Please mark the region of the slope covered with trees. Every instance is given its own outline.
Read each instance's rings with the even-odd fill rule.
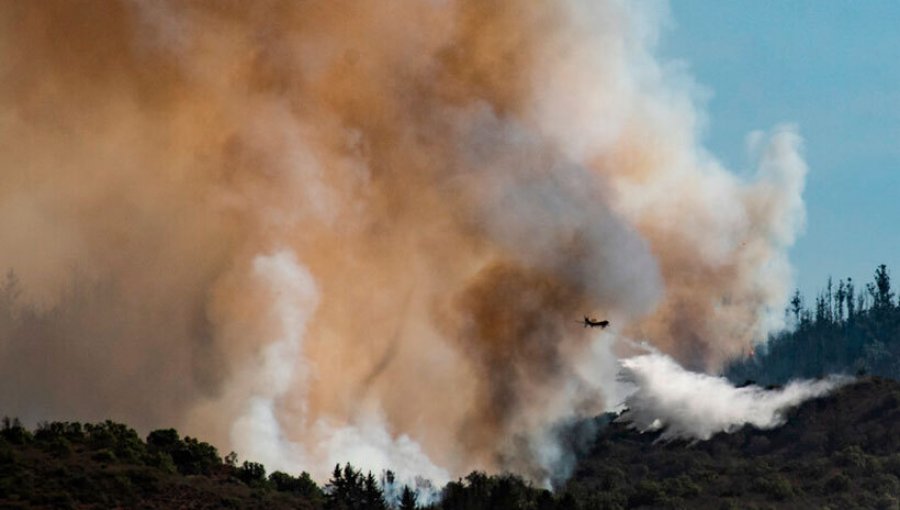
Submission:
[[[278,472],[268,474],[262,464],[246,461],[239,464],[233,454],[221,459],[213,446],[193,438],[183,438],[174,430],[157,430],[142,439],[129,427],[111,422],[95,424],[47,423],[30,432],[13,420],[5,420],[0,429],[0,508],[271,508],[371,510],[426,508],[446,510],[685,508],[900,508],[900,382],[877,378],[865,378],[821,399],[807,402],[792,412],[785,426],[765,431],[749,427],[700,442],[657,443],[658,433],[641,434],[620,423],[602,418],[597,421],[603,425],[588,453],[579,460],[572,479],[552,493],[510,474],[487,475],[476,471],[441,488],[439,502],[416,501],[415,492],[395,482],[391,473],[363,473],[349,465],[336,466],[329,482],[320,488],[307,474],[294,475]]]
[[[794,378],[816,378],[835,373],[855,375],[862,374],[876,375],[900,380],[900,306],[891,287],[889,269],[881,264],[875,272],[873,281],[859,290],[852,279],[840,280],[836,286],[829,278],[825,289],[815,299],[811,308],[806,305],[798,290],[794,295],[787,313],[794,328],[775,335],[748,357],[735,361],[726,368],[725,375],[737,384],[752,381],[764,385],[783,384]]]

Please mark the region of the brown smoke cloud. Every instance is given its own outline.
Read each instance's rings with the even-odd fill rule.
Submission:
[[[782,127],[760,143],[758,177],[744,181],[721,167],[697,142],[702,122],[690,80],[678,65],[660,62],[653,54],[666,9],[619,2],[209,2],[49,0],[5,3],[0,10],[0,267],[14,267],[31,299],[62,317],[46,327],[22,314],[6,320],[0,346],[0,405],[5,413],[35,419],[123,419],[143,428],[176,425],[275,468],[312,470],[321,476],[338,460],[445,480],[474,468],[516,470],[543,481],[564,456],[551,437],[556,422],[603,410],[613,353],[606,343],[618,336],[645,339],[693,367],[713,370],[778,326],[791,274],[785,254],[803,220],[802,192],[805,169],[794,130]],[[612,319],[614,333],[597,336],[572,323],[586,312]]]

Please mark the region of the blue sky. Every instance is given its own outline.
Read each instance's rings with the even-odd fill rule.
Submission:
[[[670,8],[674,23],[662,40],[660,50],[665,58],[685,60],[696,80],[710,92],[706,106],[709,121],[704,141],[707,148],[734,171],[745,172],[748,162],[744,139],[751,130],[768,129],[780,123],[794,123],[805,140],[805,156],[810,169],[806,187],[807,227],[791,253],[798,285],[809,302],[831,274],[836,280],[850,275],[859,283],[870,281],[876,265],[884,262],[890,269],[896,286],[900,286],[900,1],[798,0],[785,1],[671,0]]]

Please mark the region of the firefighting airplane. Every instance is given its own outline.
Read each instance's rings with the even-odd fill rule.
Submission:
[[[577,321],[576,322],[582,323],[585,328],[590,327],[590,328],[601,327],[599,328],[604,329],[609,325],[609,321],[607,320],[598,321],[590,318],[588,316],[584,316],[583,322]]]

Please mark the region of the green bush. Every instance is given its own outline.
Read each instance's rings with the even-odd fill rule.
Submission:
[[[187,436],[182,440],[174,429],[153,430],[148,436],[147,441],[148,449],[151,454],[164,453],[169,455],[178,471],[183,474],[210,474],[222,465],[222,460],[219,456],[216,448],[209,444]]]
[[[58,436],[51,438],[45,438],[40,441],[43,450],[57,458],[64,458],[69,456],[72,454],[73,450],[71,443],[63,436]]]
[[[152,451],[145,454],[143,458],[143,461],[145,465],[155,468],[166,473],[174,473],[178,471],[176,466],[170,454],[164,451]]]
[[[304,472],[298,477],[294,477],[288,474],[276,470],[268,478],[273,484],[276,490],[282,492],[289,492],[302,495],[314,499],[320,499],[323,495],[321,490],[308,473]]]
[[[237,475],[240,480],[249,485],[257,485],[266,480],[266,471],[264,466],[260,463],[244,461],[240,468],[238,468]]]
[[[754,481],[753,490],[773,500],[782,501],[792,498],[795,494],[794,488],[788,480],[781,475],[775,474],[764,476],[759,477]]]
[[[95,452],[92,456],[92,459],[98,462],[103,463],[111,463],[117,460],[116,456],[113,451],[107,448],[105,448]]]
[[[633,493],[628,499],[628,506],[631,507],[646,505],[650,506],[658,504],[663,500],[664,492],[661,486],[656,482],[649,480],[641,480],[636,486]]]
[[[106,449],[112,451],[118,460],[129,462],[138,462],[146,451],[146,447],[134,430],[124,425],[108,420],[101,423],[84,425],[84,431],[88,445],[91,449],[98,450]]]
[[[698,496],[701,492],[701,487],[697,484],[687,475],[682,475],[677,477],[668,479],[664,482],[664,488],[666,493],[672,496],[691,498]]]
[[[838,466],[853,468],[863,468],[866,463],[866,454],[859,446],[853,445],[843,449],[835,455],[835,460]]]
[[[175,429],[165,429],[155,430],[149,433],[146,439],[146,443],[151,449],[170,452],[182,447],[182,443],[178,433]]]

